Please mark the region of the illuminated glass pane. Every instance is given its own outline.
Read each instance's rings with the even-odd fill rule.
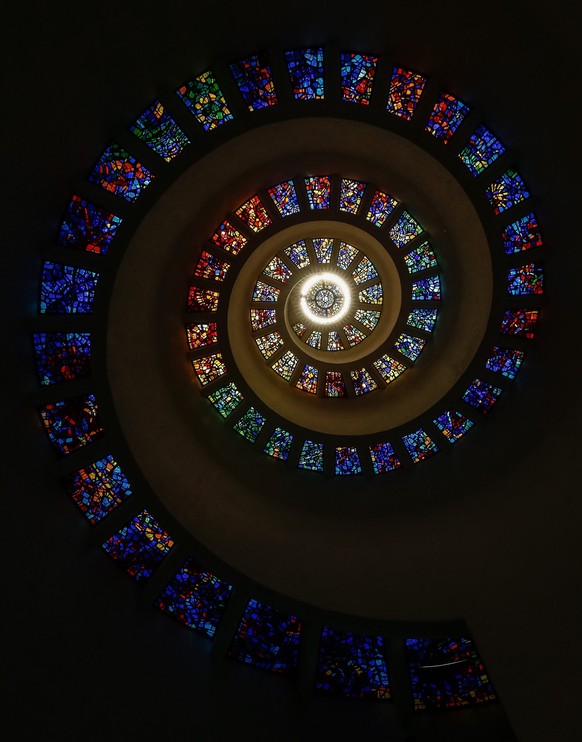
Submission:
[[[210,572],[203,569],[190,557],[156,601],[155,605],[159,608],[196,632],[212,639],[222,618],[232,591],[232,586],[218,578]]]
[[[310,264],[310,259],[305,242],[302,240],[285,248],[284,252],[299,269],[303,268]]]
[[[435,105],[432,111],[425,129],[430,133],[437,138],[447,143],[453,135],[469,111],[469,107],[461,101],[448,93],[442,93]]]
[[[438,451],[438,447],[426,433],[424,430],[420,429],[410,434],[404,435],[402,439],[408,452],[414,463],[417,463],[426,459],[433,455]]]
[[[463,400],[476,409],[484,414],[488,413],[497,401],[502,392],[502,389],[477,378],[468,388],[463,395]]]
[[[106,254],[117,231],[122,222],[121,218],[79,196],[73,195],[66,214],[61,225],[57,241],[59,245],[100,254]]]
[[[438,313],[438,309],[414,309],[409,313],[407,320],[408,325],[428,332],[432,332],[436,323]]]
[[[437,260],[428,242],[424,242],[421,246],[413,250],[403,257],[409,272],[413,273],[431,268],[437,266]]]
[[[255,338],[255,342],[264,358],[267,359],[275,353],[279,348],[283,346],[283,340],[281,336],[278,332],[274,332],[267,335]]]
[[[261,431],[267,419],[261,415],[254,407],[250,407],[248,411],[244,414],[234,426],[235,431],[248,440],[254,443],[257,437]]]
[[[313,348],[320,349],[321,345],[322,333],[319,331],[312,331],[309,336],[305,342]]]
[[[386,108],[389,112],[407,120],[411,119],[417,106],[426,83],[426,78],[421,75],[410,70],[405,69],[395,66],[392,76],[388,95],[388,99]]]
[[[227,386],[222,387],[208,395],[208,399],[221,415],[226,419],[243,400],[243,396],[234,383],[230,382]]]
[[[194,271],[194,276],[223,282],[230,267],[230,263],[218,258],[215,255],[203,250]]]
[[[506,254],[512,254],[537,247],[542,246],[542,239],[540,230],[535,214],[531,213],[526,216],[521,218],[510,224],[504,230],[502,236]]]
[[[319,443],[308,440],[304,442],[301,453],[299,458],[298,467],[304,469],[314,471],[323,472],[324,464],[323,458],[324,454],[323,443]]]
[[[201,385],[204,386],[223,375],[227,372],[221,353],[217,353],[209,356],[193,360],[192,363],[196,374]]]
[[[359,396],[365,394],[377,389],[377,384],[365,368],[350,370],[350,375],[356,396]]]
[[[352,447],[337,447],[335,450],[335,475],[354,475],[361,474],[362,472],[360,461],[356,448]]]
[[[275,302],[279,299],[280,289],[265,283],[259,280],[255,285],[252,296],[252,301],[259,302]]]
[[[286,181],[268,189],[269,196],[271,197],[282,217],[285,217],[294,214],[299,213],[300,208],[295,187],[292,181]]]
[[[317,238],[312,240],[317,262],[321,264],[327,264],[331,262],[333,246],[333,240],[330,238]]]
[[[165,160],[169,162],[185,148],[191,142],[165,109],[162,103],[158,101],[153,105],[129,128],[133,133]]]
[[[99,273],[85,269],[44,260],[43,266],[40,291],[39,312],[45,314],[60,314],[91,313],[96,288],[99,277]]]
[[[440,277],[438,275],[412,282],[412,290],[411,297],[413,301],[423,301],[440,300],[441,294]]]
[[[186,326],[187,336],[189,347],[193,350],[203,346],[209,345],[218,342],[217,328],[217,324],[215,321],[210,323],[206,323],[190,324]]]
[[[390,237],[394,244],[400,248],[404,246],[409,242],[422,233],[423,229],[419,223],[406,211],[403,211],[399,218],[391,228],[389,232]]]
[[[453,409],[445,412],[435,419],[434,423],[451,444],[454,443],[467,433],[474,423],[470,419]]]
[[[243,98],[250,111],[258,110],[276,104],[277,100],[270,68],[266,53],[257,53],[230,65],[231,71]]]
[[[227,106],[222,92],[211,71],[207,71],[177,90],[177,94],[203,127],[205,131],[211,130],[234,118]]]
[[[501,329],[501,333],[507,335],[512,335],[530,339],[534,339],[539,314],[539,310],[528,310],[519,309],[515,310],[507,310],[502,321]]]
[[[347,179],[342,179],[340,185],[340,210],[350,213],[356,214],[359,208],[366,187],[365,183]]]
[[[297,389],[313,394],[317,394],[318,373],[318,369],[308,364],[306,364],[303,369],[296,384]]]
[[[530,193],[520,175],[514,170],[509,169],[487,187],[486,193],[490,203],[493,207],[496,214],[501,213],[530,197]]]
[[[297,336],[301,338],[305,333],[307,329],[307,328],[302,322],[298,322],[293,325],[293,329]]]
[[[463,148],[459,154],[460,158],[474,176],[479,175],[501,155],[505,152],[505,148],[501,143],[485,126],[481,125],[477,129],[472,135],[466,147]]]
[[[147,580],[169,552],[175,544],[168,533],[164,531],[154,518],[147,510],[144,510],[129,523],[104,542],[102,546],[109,555],[138,582]]]
[[[272,367],[275,372],[287,381],[289,381],[294,371],[298,361],[298,359],[294,354],[289,351],[287,351],[283,356],[274,363]]]
[[[294,96],[296,100],[324,100],[324,54],[322,48],[306,48],[304,49],[285,51],[285,57],[291,81]]]
[[[348,323],[342,328],[348,340],[349,345],[352,347],[356,345],[366,339],[366,335],[359,330],[359,329]]]
[[[275,280],[285,283],[288,281],[292,274],[291,270],[286,265],[278,256],[275,256],[268,264],[263,271],[263,274]]]
[[[282,612],[252,598],[248,604],[236,634],[233,638],[229,652],[230,656],[240,661],[262,669],[283,673],[295,670],[298,663],[301,632],[301,622],[296,616]]]
[[[332,352],[344,350],[344,345],[337,331],[330,331],[328,335],[327,346],[327,350]]]
[[[514,295],[539,295],[543,293],[543,270],[541,266],[537,264],[531,263],[514,268],[510,268],[508,272],[508,282],[507,289],[509,294]]]
[[[353,261],[357,255],[359,251],[354,247],[341,241],[337,261],[337,265],[344,270],[347,270],[349,266]]]
[[[91,524],[95,525],[116,508],[132,494],[132,487],[118,464],[110,454],[83,468],[65,477],[63,481],[66,490]]]
[[[68,333],[57,332],[53,333],[33,333],[33,340],[38,375],[42,385],[49,385],[88,377],[91,372],[91,335],[87,333]]]
[[[310,209],[328,209],[330,205],[330,199],[331,181],[329,176],[315,176],[304,179],[306,191],[309,203]]]
[[[468,638],[458,639],[406,639],[406,652],[415,707],[416,711],[449,709],[479,704],[497,699],[495,693],[473,644]]]
[[[259,197],[255,195],[237,209],[235,213],[239,218],[251,228],[254,232],[258,232],[270,225],[272,221]]]
[[[357,699],[390,699],[389,679],[382,641],[381,637],[363,636],[328,627],[323,627],[320,645],[315,684],[318,691],[331,695]]]
[[[69,454],[99,438],[103,432],[100,413],[97,403],[93,394],[69,398],[64,400],[44,405],[40,409],[41,417],[50,440],[56,450],[63,455]]]
[[[396,341],[394,346],[397,351],[412,361],[416,360],[422,351],[426,343],[427,340],[411,336],[403,332]]]
[[[368,220],[377,227],[381,227],[397,205],[398,205],[398,201],[396,199],[381,191],[376,191],[372,199],[366,218]]]
[[[340,54],[341,71],[340,69],[341,80],[342,97],[344,101],[369,105],[371,99],[373,82],[378,60],[378,56],[364,55],[357,53],[346,52]]]
[[[208,289],[200,288],[192,285],[189,289],[187,304],[187,311],[192,312],[216,312],[218,308],[219,292]]]
[[[293,439],[293,435],[287,431],[277,427],[271,436],[265,447],[264,452],[273,457],[287,460],[291,447]]]
[[[486,368],[491,371],[501,374],[511,379],[515,378],[523,360],[525,353],[521,351],[507,348],[503,348],[495,346],[490,357],[486,363]]]
[[[152,181],[154,176],[149,170],[135,159],[122,147],[114,143],[109,146],[102,154],[88,178],[93,183],[121,198],[129,202],[135,201]]]
[[[379,283],[368,287],[359,292],[358,298],[361,303],[378,305],[383,303],[383,292],[382,285]]]
[[[385,473],[401,467],[401,463],[390,443],[379,443],[369,447],[370,454],[375,474]]]
[[[393,381],[407,369],[407,366],[392,358],[385,354],[372,363],[384,380],[388,383]]]
[[[378,277],[378,274],[372,262],[365,256],[360,262],[352,273],[355,283],[360,284],[371,280]]]
[[[355,319],[361,323],[366,327],[371,330],[375,328],[379,320],[380,316],[380,312],[372,310],[357,309],[355,313]]]
[[[224,221],[212,236],[211,241],[217,246],[235,255],[237,255],[240,251],[247,243],[247,239],[227,221]]]
[[[252,331],[258,331],[276,323],[277,319],[276,314],[276,310],[272,309],[250,309],[251,325]]]
[[[346,396],[345,384],[344,382],[342,372],[328,371],[325,377],[325,388],[324,393],[326,397],[342,397]]]

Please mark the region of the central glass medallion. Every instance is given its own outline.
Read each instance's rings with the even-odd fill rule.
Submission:
[[[340,320],[349,310],[351,303],[351,293],[348,283],[334,273],[328,272],[324,273],[317,273],[304,280],[300,293],[300,303],[301,309],[306,319],[317,324],[331,324]]]

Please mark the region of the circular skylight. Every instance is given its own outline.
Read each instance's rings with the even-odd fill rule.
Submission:
[[[339,321],[345,316],[351,305],[351,293],[347,282],[332,273],[324,272],[318,273],[304,280],[300,286],[300,295],[301,309],[306,319],[317,324],[338,326]]]

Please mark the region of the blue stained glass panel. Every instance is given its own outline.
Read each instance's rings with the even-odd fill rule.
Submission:
[[[509,169],[487,187],[486,192],[487,197],[496,214],[502,213],[530,197],[530,194],[522,178],[515,170]]]
[[[525,353],[521,351],[495,346],[492,353],[486,363],[486,368],[491,371],[502,374],[508,378],[514,379],[522,363]]]
[[[467,389],[463,395],[463,400],[477,410],[486,415],[495,404],[502,393],[502,389],[479,379],[475,379]]]
[[[107,455],[91,464],[65,477],[63,481],[66,490],[83,513],[91,525],[95,525],[127,499],[132,493],[132,487],[119,465],[111,455]]]
[[[536,216],[532,212],[508,225],[504,230],[502,236],[506,254],[512,254],[542,246],[543,242],[540,230]]]
[[[301,453],[299,458],[298,467],[304,469],[314,471],[323,472],[324,468],[324,448],[322,443],[321,443],[308,440],[304,442]]]
[[[167,112],[162,103],[157,100],[130,128],[131,132],[145,143],[168,163],[181,152],[191,142],[186,135]]]
[[[89,377],[91,370],[91,333],[71,333],[56,332],[52,333],[33,333],[34,349],[39,379],[42,385],[49,385]]]
[[[273,78],[266,53],[258,53],[238,61],[230,65],[231,71],[243,98],[250,111],[254,111],[277,104]]]
[[[363,473],[358,453],[356,447],[337,447],[335,450],[335,475],[355,475]]]
[[[477,176],[493,163],[499,156],[505,152],[505,147],[485,126],[481,125],[476,130],[470,138],[466,147],[461,150],[458,156],[474,176]]]
[[[426,459],[433,455],[438,451],[438,447],[422,428],[410,434],[404,435],[402,439],[413,463],[417,463]]]
[[[401,467],[401,463],[394,450],[393,446],[389,443],[378,443],[369,447],[369,450],[375,474],[381,474]]]
[[[61,225],[57,240],[59,245],[104,255],[108,250],[122,222],[121,218],[77,195],[73,196]]]
[[[411,297],[413,301],[437,301],[441,299],[441,292],[440,277],[437,275],[415,281],[412,284],[412,290]]]
[[[436,418],[433,422],[443,434],[451,444],[456,442],[468,432],[474,423],[468,418],[456,410],[452,409],[445,412]]]
[[[43,264],[40,293],[39,312],[45,314],[63,314],[86,313],[91,313],[96,288],[100,273],[85,269],[45,260]]]
[[[449,141],[469,111],[469,107],[460,100],[447,93],[442,93],[435,105],[425,128],[431,134],[445,143]]]
[[[69,454],[99,438],[102,434],[103,430],[100,413],[94,394],[84,396],[74,397],[44,405],[40,409],[41,417],[50,440],[57,451],[62,455]]]
[[[275,458],[279,458],[286,461],[289,455],[293,439],[293,435],[287,431],[278,427],[276,427],[265,447],[264,452]]]
[[[94,183],[109,192],[129,202],[135,201],[152,181],[155,176],[148,169],[134,158],[122,147],[114,143],[109,146],[102,154],[88,178],[90,182]]]
[[[371,100],[373,83],[377,64],[379,58],[375,56],[349,52],[342,52],[340,56],[340,69],[342,97],[344,101],[365,105],[369,105]]]
[[[306,48],[304,49],[285,51],[285,57],[291,81],[294,96],[296,100],[324,100],[324,54],[322,48]]]
[[[407,319],[407,325],[429,332],[433,332],[435,326],[438,314],[438,309],[413,309],[410,313]]]

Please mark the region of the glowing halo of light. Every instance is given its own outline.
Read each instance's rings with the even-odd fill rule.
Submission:
[[[330,325],[340,320],[346,315],[350,308],[351,304],[351,292],[349,286],[345,280],[333,273],[329,272],[316,273],[309,277],[302,283],[300,297],[300,303],[301,309],[307,318],[314,323],[325,325]],[[332,315],[327,317],[323,317],[314,313],[310,308],[308,304],[308,295],[313,288],[320,283],[326,283],[333,284],[338,289],[342,299],[342,303],[340,309]]]

